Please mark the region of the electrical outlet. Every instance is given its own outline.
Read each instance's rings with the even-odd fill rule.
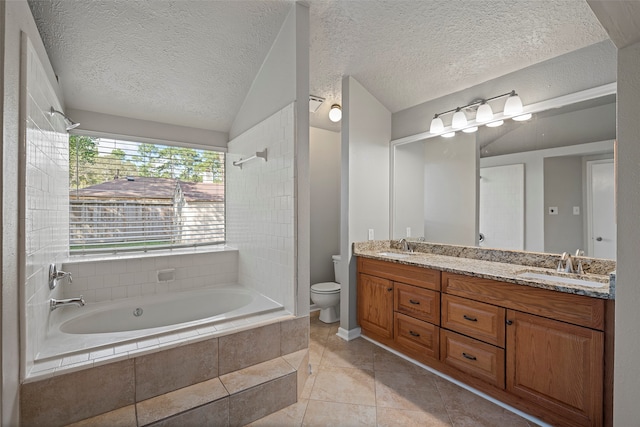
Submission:
[[[406,237],[411,237],[411,227],[406,227]]]
[[[578,206],[573,206],[573,215],[580,215],[580,207]]]
[[[548,210],[548,214],[551,215],[558,215],[558,207],[549,207]]]
[[[368,240],[370,240],[370,241],[374,240],[374,229],[368,229]]]

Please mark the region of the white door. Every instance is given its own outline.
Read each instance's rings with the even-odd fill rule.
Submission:
[[[480,237],[480,246],[492,248],[519,250],[524,250],[524,164],[515,164],[506,166],[486,167],[480,169],[479,225]]]
[[[588,255],[597,258],[616,259],[616,225],[615,221],[614,168],[613,160],[587,161],[588,199],[589,217],[587,234],[588,240]]]

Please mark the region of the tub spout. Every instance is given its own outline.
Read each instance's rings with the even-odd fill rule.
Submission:
[[[74,305],[78,307],[81,307],[85,305],[85,301],[82,295],[78,298],[73,298],[57,300],[52,298],[50,301],[50,310],[52,311],[57,308],[70,305]]]

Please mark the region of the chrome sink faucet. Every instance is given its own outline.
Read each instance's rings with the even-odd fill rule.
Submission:
[[[574,268],[572,258],[570,254],[564,251],[560,259],[557,269],[558,273],[559,272],[575,273]],[[563,265],[563,261],[564,263],[564,268]]]
[[[408,252],[413,252],[413,248],[410,245],[406,240],[407,239],[403,238],[399,240],[400,249],[403,251]]]
[[[73,298],[57,300],[52,298],[50,301],[50,310],[52,311],[57,308],[66,306],[70,305],[74,305],[78,307],[81,307],[85,305],[85,301],[82,295],[78,298]]]

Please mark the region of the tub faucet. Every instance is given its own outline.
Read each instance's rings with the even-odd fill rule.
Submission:
[[[72,283],[72,276],[70,272],[65,272],[57,269],[56,265],[52,263],[49,267],[49,287],[52,291],[57,285],[59,280],[67,278],[69,283]]]
[[[74,305],[78,307],[81,307],[85,305],[85,301],[82,295],[78,298],[73,298],[57,300],[52,298],[50,301],[50,310],[52,311],[57,308],[66,306],[70,305]]]

